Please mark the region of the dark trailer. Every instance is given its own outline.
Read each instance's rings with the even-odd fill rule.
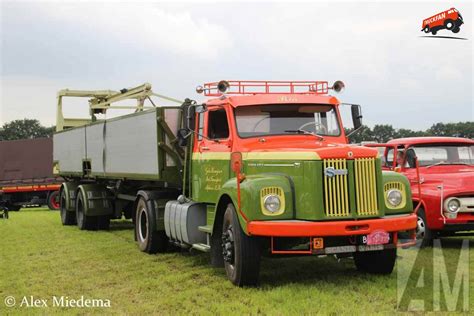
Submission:
[[[8,141],[0,141],[0,204],[10,210],[16,211],[25,206],[30,206],[47,205],[51,209],[59,209],[58,192],[63,179],[53,174],[53,143],[51,138],[38,138],[36,139],[31,139]]]

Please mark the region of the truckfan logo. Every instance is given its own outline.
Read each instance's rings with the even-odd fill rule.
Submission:
[[[337,175],[346,175],[348,174],[348,170],[346,169],[336,169],[332,167],[328,167],[324,169],[324,175],[327,177],[331,178]]]
[[[421,31],[427,34],[430,33],[433,35],[436,35],[438,31],[446,29],[454,33],[458,33],[462,24],[464,23],[462,16],[458,10],[454,8],[451,8],[447,10],[436,14],[428,18],[424,19],[422,23],[422,27]]]

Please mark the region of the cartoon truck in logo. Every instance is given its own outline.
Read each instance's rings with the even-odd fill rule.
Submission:
[[[353,257],[357,269],[365,272],[386,274],[391,273],[396,259],[397,246],[415,245],[416,221],[408,179],[403,174],[382,171],[380,157],[375,149],[348,144],[346,132],[342,124],[339,108],[346,106],[328,92],[329,88],[338,93],[345,85],[339,81],[330,86],[327,81],[219,81],[199,86],[197,91],[211,98],[200,104],[187,98],[183,103],[165,96],[166,101],[178,103],[174,106],[161,106],[156,98],[164,96],[152,92],[150,84],[117,92],[64,90],[59,93],[57,132],[54,136],[54,158],[58,172],[67,180],[60,189],[61,220],[64,225],[77,224],[80,229],[107,229],[111,218],[132,218],[135,225],[135,238],[141,250],[148,253],[164,252],[168,244],[210,253],[211,264],[224,268],[230,281],[239,286],[257,284],[261,255],[330,255]],[[63,97],[89,97],[90,120],[65,118],[62,110]],[[350,105],[355,131],[362,125],[360,105]],[[135,113],[104,119],[106,111],[119,108],[132,109]],[[138,101],[137,107],[118,105],[118,101]],[[412,239],[402,241],[398,234],[403,232]]]
[[[454,33],[458,33],[460,30],[460,26],[464,23],[461,15],[459,11],[454,8],[450,8],[450,9],[439,13],[435,15],[423,20],[422,27],[421,31],[427,33],[431,32],[435,36],[439,30],[445,29],[450,30]]]

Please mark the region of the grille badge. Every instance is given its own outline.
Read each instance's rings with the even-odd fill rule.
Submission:
[[[346,169],[336,169],[332,167],[328,167],[324,169],[324,175],[327,177],[331,178],[337,175],[346,175],[348,174],[348,170]]]

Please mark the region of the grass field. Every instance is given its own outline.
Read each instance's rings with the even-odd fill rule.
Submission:
[[[315,313],[334,314],[366,314],[381,313],[386,314],[407,309],[397,309],[397,270],[389,276],[376,276],[357,273],[351,259],[337,260],[331,257],[265,258],[262,263],[261,284],[258,288],[237,288],[227,281],[223,270],[209,267],[207,254],[192,254],[182,251],[153,255],[142,254],[134,244],[131,223],[123,221],[113,222],[110,231],[88,232],[80,231],[75,227],[61,227],[58,212],[41,209],[24,209],[19,212],[11,212],[9,220],[0,219],[0,315],[13,314],[52,314],[57,313],[80,314],[151,314],[311,314]],[[81,298],[108,299],[112,303],[110,308],[79,308],[51,307],[52,296],[65,296],[75,299]],[[443,252],[448,271],[453,272],[458,264],[460,237],[443,240]],[[424,299],[426,310],[432,310],[433,289],[430,283],[434,275],[425,270],[424,287],[412,292],[408,290],[409,296]],[[24,296],[48,300],[49,307],[35,308],[17,307]],[[426,249],[418,253],[417,265],[431,266],[433,249]],[[417,255],[414,250],[401,250],[399,254],[398,267]],[[474,273],[470,273],[468,304],[474,309]],[[473,272],[474,240],[472,241],[467,264],[469,271]],[[4,303],[6,296],[13,296],[17,302],[16,307],[7,308]],[[463,308],[461,298],[456,310]],[[415,287],[418,278],[413,277]],[[440,310],[446,310],[443,303]]]

